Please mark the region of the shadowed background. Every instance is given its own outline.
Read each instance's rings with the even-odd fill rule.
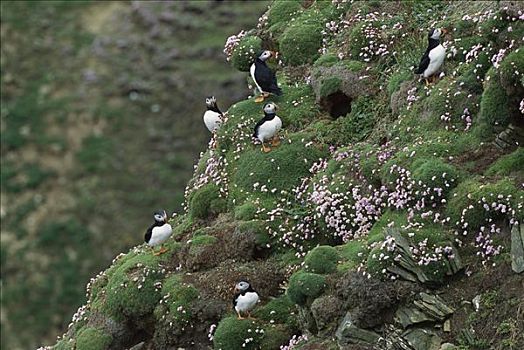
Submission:
[[[201,119],[206,95],[215,94],[223,111],[232,103],[247,96],[245,76],[228,65],[222,52],[225,39],[245,27],[250,27],[267,7],[268,2],[200,1],[161,2],[91,2],[50,1],[46,2],[1,2],[1,227],[2,349],[26,349],[54,342],[56,336],[64,331],[71,316],[79,305],[85,302],[85,282],[97,272],[107,266],[116,254],[142,242],[143,232],[150,222],[153,209],[164,208],[171,212],[180,210],[185,186],[191,174],[196,157],[204,149],[209,137]]]

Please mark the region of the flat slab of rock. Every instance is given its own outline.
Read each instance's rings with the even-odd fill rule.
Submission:
[[[369,344],[369,345],[377,343],[381,339],[380,335],[375,332],[357,327],[353,324],[350,313],[347,313],[343,320],[340,324],[337,330],[336,335],[338,341],[340,345],[355,344]]]
[[[512,270],[517,273],[522,273],[524,270],[524,225],[514,225],[511,231],[511,252]]]
[[[419,328],[415,328],[407,331],[403,334],[403,338],[406,339],[410,346],[415,350],[439,350],[442,342],[441,338],[432,331],[430,330]]]
[[[395,315],[396,320],[405,328],[419,323],[431,321],[432,322],[441,322],[443,321],[454,312],[454,309],[445,304],[444,300],[438,296],[425,293],[420,293],[418,299],[413,302],[413,305],[400,307],[397,311]]]

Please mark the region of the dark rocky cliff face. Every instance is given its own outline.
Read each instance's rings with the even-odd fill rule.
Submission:
[[[239,99],[227,109],[227,118],[200,159],[186,187],[183,210],[169,221],[174,229],[165,254],[156,257],[147,246],[139,245],[116,257],[110,267],[89,281],[86,304],[78,310],[66,332],[52,349],[303,349],[519,349],[524,346],[522,313],[522,224],[524,217],[523,160],[521,119],[524,109],[522,94],[524,65],[522,4],[514,2],[356,2],[338,0],[330,1],[273,1],[254,29],[228,38],[225,48],[228,61],[241,72],[246,72],[255,54],[263,48],[278,52],[269,65],[276,73],[284,95],[266,99],[277,104],[283,124],[279,145],[272,143],[270,152],[262,152],[251,136],[254,125],[262,116],[262,106],[251,97]],[[412,73],[427,45],[427,33],[431,27],[445,27],[450,33],[441,38],[448,53],[438,75],[428,83]],[[262,298],[253,311],[254,319],[238,319],[231,307],[234,285],[241,279],[248,279]],[[154,36],[169,33],[148,25],[152,9],[132,10]],[[136,97],[144,95],[148,85],[135,84],[130,92]],[[163,160],[171,148],[167,146],[154,155]]]

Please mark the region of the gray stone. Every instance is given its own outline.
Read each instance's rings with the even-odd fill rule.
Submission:
[[[396,320],[405,328],[411,325],[415,324],[429,321],[433,321],[433,319],[417,308],[409,307],[402,307],[397,310],[395,316]]]
[[[456,350],[457,348],[458,347],[451,343],[443,343],[440,348],[440,350]]]
[[[511,250],[512,270],[517,273],[522,273],[524,270],[524,225],[514,225],[511,231]]]
[[[440,350],[441,342],[441,338],[432,331],[430,330],[420,328],[408,329],[403,335],[403,338],[405,338],[411,347],[415,350]]]
[[[425,274],[413,257],[410,249],[410,245],[407,239],[403,237],[399,230],[394,228],[386,228],[386,235],[392,236],[395,240],[396,247],[399,258],[395,263],[387,268],[388,271],[399,276],[403,279],[413,282],[419,281],[423,283],[434,282],[439,282],[433,278],[433,276]],[[452,275],[463,269],[463,264],[461,260],[457,249],[453,246],[453,259],[447,258],[446,263],[447,268],[446,275]]]
[[[420,293],[417,300],[413,301],[413,305],[400,307],[395,314],[395,319],[401,324],[404,329],[415,324],[429,321],[436,322],[441,322],[443,321],[454,312],[454,309],[445,304],[441,297],[424,293]]]
[[[356,327],[353,321],[352,321],[350,313],[348,312],[339,326],[336,332],[336,337],[340,345],[355,344],[373,344],[377,343],[381,339],[380,335],[375,332]]]

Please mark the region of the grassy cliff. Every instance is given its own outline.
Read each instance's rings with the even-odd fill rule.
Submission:
[[[524,61],[522,4],[510,1],[490,2],[357,2],[338,0],[330,1],[273,1],[254,29],[229,39],[225,51],[232,66],[244,72],[254,52],[262,48],[278,50],[278,59],[270,63],[277,73],[284,96],[269,98],[278,105],[284,128],[281,145],[264,154],[251,140],[252,127],[262,115],[262,106],[249,97],[232,105],[212,147],[204,151],[186,188],[184,211],[171,221],[175,232],[169,242],[169,253],[155,258],[142,244],[117,257],[111,266],[90,281],[87,301],[53,349],[193,348],[236,349],[384,349],[394,345],[404,349],[520,349],[524,345],[522,309],[522,272],[524,201],[522,154],[523,131]],[[433,26],[446,27],[450,33],[443,38],[448,54],[437,80],[428,86],[411,72],[426,47],[428,30]],[[248,278],[262,297],[252,320],[237,320],[231,308],[232,286],[241,278]]]

